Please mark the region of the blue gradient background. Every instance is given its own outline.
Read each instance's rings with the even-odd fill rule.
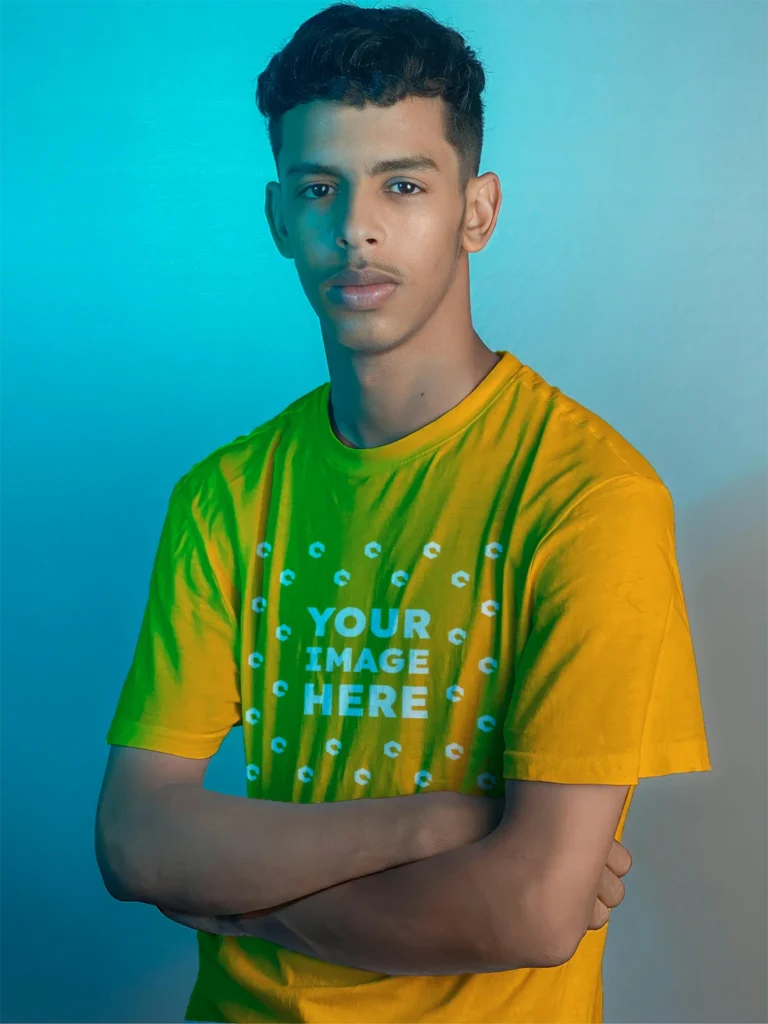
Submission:
[[[301,2],[6,2],[0,7],[2,51],[2,1020],[7,1021],[181,1021],[196,970],[196,936],[146,905],[117,903],[103,889],[93,853],[93,816],[107,754],[105,735],[136,641],[154,554],[171,487],[188,468],[215,448],[261,424],[328,377],[318,323],[291,264],[274,247],[263,211],[265,182],[276,178],[263,121],[254,104],[256,77],[303,20],[327,5]],[[505,199],[494,237],[470,262],[475,328],[489,346],[511,350],[548,380],[607,420],[650,460],[675,497],[679,550],[715,771],[645,782],[635,798],[624,839],[636,859],[623,906],[614,913],[605,964],[606,1020],[765,1020],[765,652],[765,509],[767,449],[766,282],[766,5],[758,2],[568,2],[434,2],[423,8],[463,32],[486,66],[486,137],[481,169],[499,173]],[[241,730],[236,729],[211,764],[206,787],[243,795]],[[739,853],[739,886],[727,865]]]

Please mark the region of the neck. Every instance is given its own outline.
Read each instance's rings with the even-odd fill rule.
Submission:
[[[375,364],[356,374],[351,363],[347,372],[331,373],[330,417],[332,429],[341,442],[350,448],[373,448],[392,443],[422,428],[458,405],[488,374],[501,358],[474,333],[473,338],[459,346],[442,346],[439,351],[419,349],[410,343],[388,353],[378,353]]]
[[[468,266],[461,267],[442,303],[421,330],[395,345],[378,350],[370,343],[364,348],[344,344],[324,329],[323,336],[331,383],[330,416],[333,431],[342,443],[351,448],[373,448],[392,443],[418,430],[448,412],[473,391],[499,360],[499,356],[481,340],[471,324]]]

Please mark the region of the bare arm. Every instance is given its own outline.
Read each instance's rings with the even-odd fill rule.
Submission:
[[[504,820],[483,841],[456,852],[475,851],[475,868],[466,858],[446,855],[377,873],[256,914],[195,920],[160,908],[171,919],[200,930],[229,935],[254,935],[301,954],[348,966],[396,975],[482,972],[523,966],[554,966],[569,960],[586,930],[602,928],[624,897],[622,878],[632,866],[632,855],[617,839],[611,839],[626,787],[567,786],[509,780]],[[458,914],[452,892],[467,887],[467,870],[480,897],[473,902],[477,915]],[[591,901],[597,893],[588,926],[583,920],[573,931],[568,908],[580,907],[582,890]],[[462,952],[468,942],[483,955],[480,968]],[[532,896],[524,902],[532,913],[520,912],[520,893]],[[445,887],[425,901],[432,884]],[[601,867],[604,848],[610,843],[607,862]],[[500,943],[489,942],[494,932],[502,934]]]
[[[481,841],[439,855],[344,882],[262,915],[193,920],[161,908],[168,917],[188,926],[222,934],[261,937],[289,949],[331,963],[392,975],[452,975],[464,973],[485,973],[555,965],[545,954],[541,931],[540,895],[526,859],[511,859],[502,866],[491,858]],[[495,870],[499,876],[489,882],[487,872]]]
[[[121,748],[123,761],[142,768],[111,777],[108,769],[99,803],[96,827],[97,857],[107,889],[117,898],[143,902],[198,916],[230,915],[270,908],[358,877],[414,861],[445,848],[435,845],[435,836],[455,847],[473,841],[488,833],[489,799],[446,792],[312,804],[295,804],[230,796],[202,788],[202,771],[196,781],[167,781],[169,772],[176,772],[176,779],[190,778],[196,766],[187,759],[131,748]],[[451,835],[444,839],[446,814],[451,820]]]
[[[349,966],[397,975],[410,974],[479,973],[524,967],[557,967],[572,957],[586,931],[604,928],[612,910],[624,900],[623,878],[632,866],[631,853],[612,836],[627,787],[561,785],[508,780],[504,820],[483,840],[434,858],[344,883],[254,918],[249,915],[213,920],[213,931],[236,927],[294,951]],[[583,891],[594,903],[588,923],[568,924],[569,907],[579,906]],[[471,896],[469,913],[465,912],[466,899],[454,896],[463,890]],[[606,864],[601,865],[606,844],[610,844]]]

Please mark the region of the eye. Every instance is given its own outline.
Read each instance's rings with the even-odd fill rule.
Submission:
[[[308,185],[301,189],[298,195],[301,196],[313,189],[324,188],[328,188],[333,187],[325,183],[315,183]],[[425,191],[421,187],[412,182],[405,180],[399,180],[395,182],[391,182],[392,186],[399,185],[404,185],[421,192]],[[418,193],[416,192],[406,192],[402,193],[394,193],[402,197],[409,197]],[[328,196],[312,196],[313,199],[324,199]]]

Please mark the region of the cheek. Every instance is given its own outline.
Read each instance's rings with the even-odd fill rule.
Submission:
[[[429,268],[427,276],[436,288],[450,280],[454,274],[460,243],[454,236],[444,236],[438,247],[428,253],[426,263],[421,265]]]
[[[430,282],[437,274],[438,278],[450,273],[461,244],[461,237],[446,224],[436,224],[431,217],[428,222],[421,224],[410,224],[407,232],[397,240],[397,244],[393,248],[391,264],[401,266],[406,275],[410,266],[414,279]],[[395,251],[402,255],[402,262],[398,261]]]
[[[446,222],[430,232],[429,236],[423,238],[423,248],[411,250],[415,252],[422,252],[426,257],[426,261],[434,273],[442,271],[446,274],[450,274],[461,249],[462,235],[453,221],[449,222],[446,216]]]

